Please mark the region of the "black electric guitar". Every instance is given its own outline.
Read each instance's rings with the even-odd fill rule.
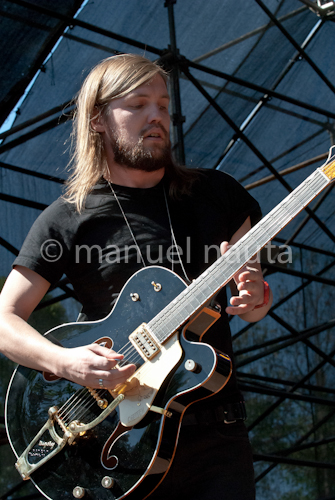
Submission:
[[[206,398],[222,389],[230,377],[231,363],[229,358],[201,341],[202,335],[218,319],[219,313],[208,306],[209,300],[262,248],[335,178],[335,147],[333,147],[324,166],[319,168],[188,287],[174,272],[155,266],[140,270],[126,283],[111,314],[101,321],[68,324],[56,328],[45,334],[51,341],[69,348],[97,342],[124,354],[127,361],[136,363],[137,369],[128,382],[112,391],[82,387],[48,373],[43,373],[20,366],[15,370],[8,389],[5,412],[7,433],[17,459],[16,467],[24,479],[31,479],[42,494],[52,500],[80,498],[104,500],[128,499],[133,500],[148,497],[165,476],[171,464],[177,444],[179,429],[185,409],[195,401]],[[192,341],[186,339],[185,328],[193,333]]]

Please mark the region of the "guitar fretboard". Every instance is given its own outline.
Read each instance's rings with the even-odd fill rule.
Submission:
[[[221,288],[228,283],[237,272],[255,255],[332,181],[320,169],[318,169],[293,191],[276,207],[270,212],[232,247],[193,282],[157,315],[148,323],[150,329],[162,344],[177,330]]]

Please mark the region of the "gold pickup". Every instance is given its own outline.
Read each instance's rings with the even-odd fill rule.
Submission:
[[[129,337],[129,339],[137,350],[142,356],[145,359],[152,360],[160,351],[160,347],[158,343],[154,338],[148,329],[146,323],[142,323]]]

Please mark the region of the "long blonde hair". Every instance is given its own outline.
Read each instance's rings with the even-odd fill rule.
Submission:
[[[77,97],[72,136],[72,147],[73,153],[71,159],[73,171],[67,182],[64,197],[67,201],[75,204],[78,211],[82,210],[88,193],[102,176],[107,173],[107,165],[101,135],[92,129],[91,122],[99,112],[103,111],[112,99],[120,98],[126,95],[141,85],[149,81],[159,73],[167,84],[167,73],[157,64],[141,56],[133,54],[123,54],[107,58],[94,67],[85,80]]]

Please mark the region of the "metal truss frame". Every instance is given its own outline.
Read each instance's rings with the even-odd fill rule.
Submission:
[[[335,87],[308,55],[305,49],[325,22],[335,20],[335,2],[299,0],[305,5],[280,19],[273,15],[261,0],[254,0],[268,17],[269,24],[258,29],[191,61],[179,53],[175,27],[174,8],[177,0],[165,0],[170,34],[170,46],[162,49],[120,35],[81,21],[32,4],[25,0],[8,0],[13,3],[45,14],[61,21],[62,36],[111,53],[119,53],[115,50],[63,32],[65,28],[76,25],[93,32],[100,33],[110,40],[118,40],[156,55],[163,66],[169,69],[171,76],[171,88],[173,140],[176,157],[181,163],[185,162],[182,104],[180,96],[180,78],[186,78],[199,92],[231,128],[233,134],[215,167],[219,166],[224,157],[231,151],[238,140],[244,141],[248,148],[258,157],[260,164],[258,171],[264,170],[269,173],[256,183],[250,184],[247,189],[277,179],[288,192],[293,190],[284,177],[290,172],[321,160],[323,156],[278,172],[271,163],[256,147],[245,133],[259,111],[265,106],[274,106],[274,101],[279,100],[289,103],[303,116],[303,110],[311,111],[322,118],[335,120],[335,113],[283,95],[275,90],[298,58],[302,58],[334,94]],[[289,456],[296,451],[335,441],[334,435],[323,441],[305,442],[323,425],[335,416],[335,401],[322,396],[326,394],[335,395],[333,388],[315,386],[309,382],[312,375],[325,366],[335,367],[335,349],[328,353],[322,351],[313,341],[314,336],[335,326],[335,319],[311,328],[298,331],[275,312],[280,306],[289,301],[313,282],[319,282],[335,287],[335,281],[325,277],[326,273],[335,266],[335,253],[296,243],[295,238],[311,218],[331,241],[335,243],[335,236],[317,215],[317,210],[327,199],[334,186],[325,191],[312,208],[305,208],[306,217],[285,243],[331,257],[332,261],[315,275],[291,270],[278,265],[266,263],[265,274],[271,272],[290,273],[303,279],[303,283],[285,297],[274,304],[269,313],[270,317],[288,333],[263,343],[263,344],[236,351],[237,375],[242,391],[273,396],[274,400],[248,427],[251,431],[287,399],[325,405],[328,409],[327,415],[313,426],[306,434],[299,437],[291,447],[266,454],[254,452],[254,460],[270,464],[255,480],[260,481],[279,464],[287,464],[335,470],[335,463],[297,460]],[[229,74],[209,68],[202,64],[205,59],[255,34],[264,32],[272,26],[277,27],[297,52],[271,88],[265,88]],[[320,362],[296,382],[246,373],[240,369],[257,360],[279,351],[298,342],[303,343],[320,357]],[[225,83],[231,82],[243,88],[253,89],[260,95],[253,110],[241,126],[237,125],[217,103],[206,90],[207,83],[194,77],[191,70],[218,77]],[[68,116],[74,111],[69,102],[62,104],[0,135],[0,139],[8,139],[11,135],[21,133],[13,140],[9,140],[0,145],[0,154],[60,125],[69,118],[62,112],[66,107]],[[313,29],[300,46],[283,26],[283,21],[309,8],[319,16]],[[62,183],[61,179],[0,162],[0,168],[14,170],[23,174],[41,178],[51,182]],[[37,201],[20,199],[0,193],[0,200],[42,210],[45,206]],[[74,296],[65,279],[56,285],[63,293],[39,306],[44,306]],[[19,251],[1,237],[0,245],[16,255]],[[245,334],[253,325],[248,325],[233,336],[233,342]],[[320,397],[298,393],[298,389],[307,389],[320,394]],[[29,19],[16,16],[16,20],[29,24]],[[8,491],[2,498],[7,499],[14,491]],[[276,240],[279,244],[285,242],[277,236]],[[223,84],[217,92],[225,91]],[[28,498],[42,498],[37,494]],[[2,15],[13,16],[0,11]],[[330,126],[330,133],[335,131]],[[0,425],[4,419],[0,417]],[[29,127],[29,132],[24,131]]]

